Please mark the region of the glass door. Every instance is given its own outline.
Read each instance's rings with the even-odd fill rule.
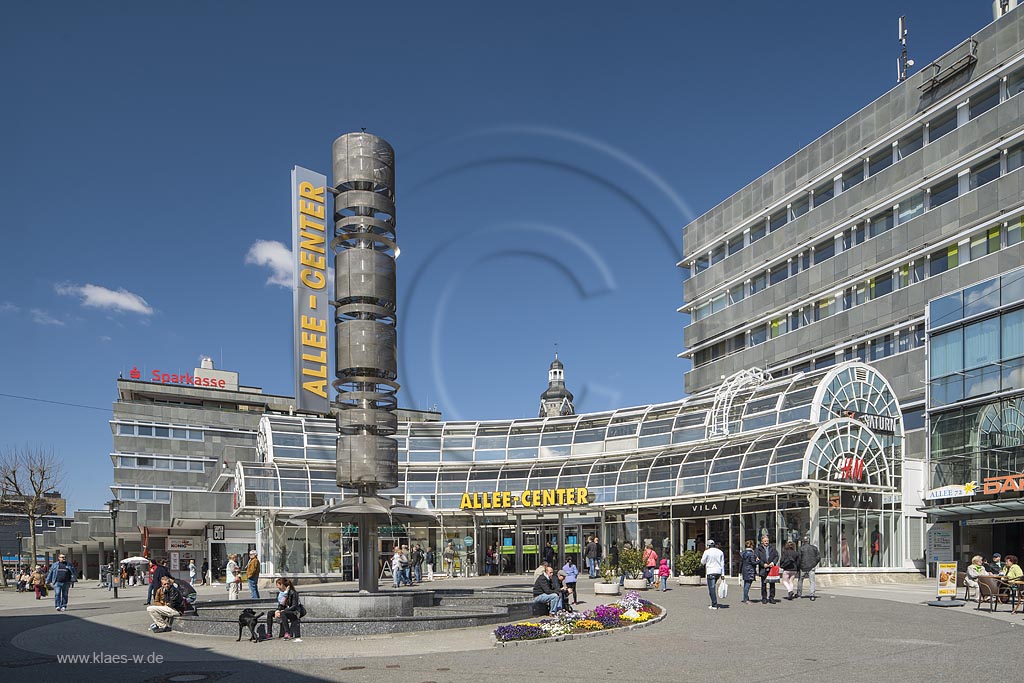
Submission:
[[[522,548],[524,568],[524,572],[530,573],[534,571],[539,567],[541,560],[540,552],[543,545],[541,531],[539,527],[533,526],[524,526],[522,533]]]
[[[725,563],[724,571],[726,575],[731,575],[732,554],[731,550],[733,541],[732,536],[732,529],[731,518],[727,517],[723,518],[715,518],[707,520],[706,539],[714,541],[717,547],[724,553]]]

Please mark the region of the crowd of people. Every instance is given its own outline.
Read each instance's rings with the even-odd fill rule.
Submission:
[[[998,589],[1007,597],[1019,597],[1010,593],[1021,592],[1021,584],[1024,584],[1024,571],[1020,565],[1017,556],[1008,554],[1004,559],[1000,553],[993,553],[990,561],[986,562],[981,555],[975,555],[967,569],[964,583],[967,588],[968,599],[978,596],[979,590],[979,578],[987,576],[1000,577],[1006,581]]]
[[[755,579],[760,579],[761,604],[776,604],[776,585],[781,583],[787,594],[784,599],[791,601],[804,597],[804,581],[809,580],[809,597],[812,602],[816,599],[815,570],[820,562],[820,552],[806,535],[799,547],[792,541],[787,541],[780,553],[771,543],[768,535],[762,535],[760,544],[755,545],[753,540],[746,541],[744,550],[740,553],[740,573],[743,590],[741,604],[757,604],[756,598],[752,601],[748,593]],[[714,540],[708,540],[700,562],[704,567],[711,603],[708,609],[719,610],[719,599],[723,592],[718,583],[723,580],[725,561],[723,552],[715,546]]]

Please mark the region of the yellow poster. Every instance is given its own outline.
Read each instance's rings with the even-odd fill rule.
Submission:
[[[957,569],[958,565],[955,561],[950,563],[937,563],[937,597],[955,597],[957,593]]]

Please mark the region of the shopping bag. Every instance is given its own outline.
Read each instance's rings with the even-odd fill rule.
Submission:
[[[770,583],[776,583],[780,581],[780,570],[778,565],[773,565],[769,570],[767,577],[767,581]]]
[[[717,595],[719,600],[724,600],[727,598],[728,590],[728,586],[727,582],[724,578],[720,578],[717,583]]]

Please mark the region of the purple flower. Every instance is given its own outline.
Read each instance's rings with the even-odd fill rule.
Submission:
[[[542,627],[529,625],[512,624],[501,626],[495,629],[494,634],[497,640],[504,641],[523,640],[541,638],[547,635]]]

